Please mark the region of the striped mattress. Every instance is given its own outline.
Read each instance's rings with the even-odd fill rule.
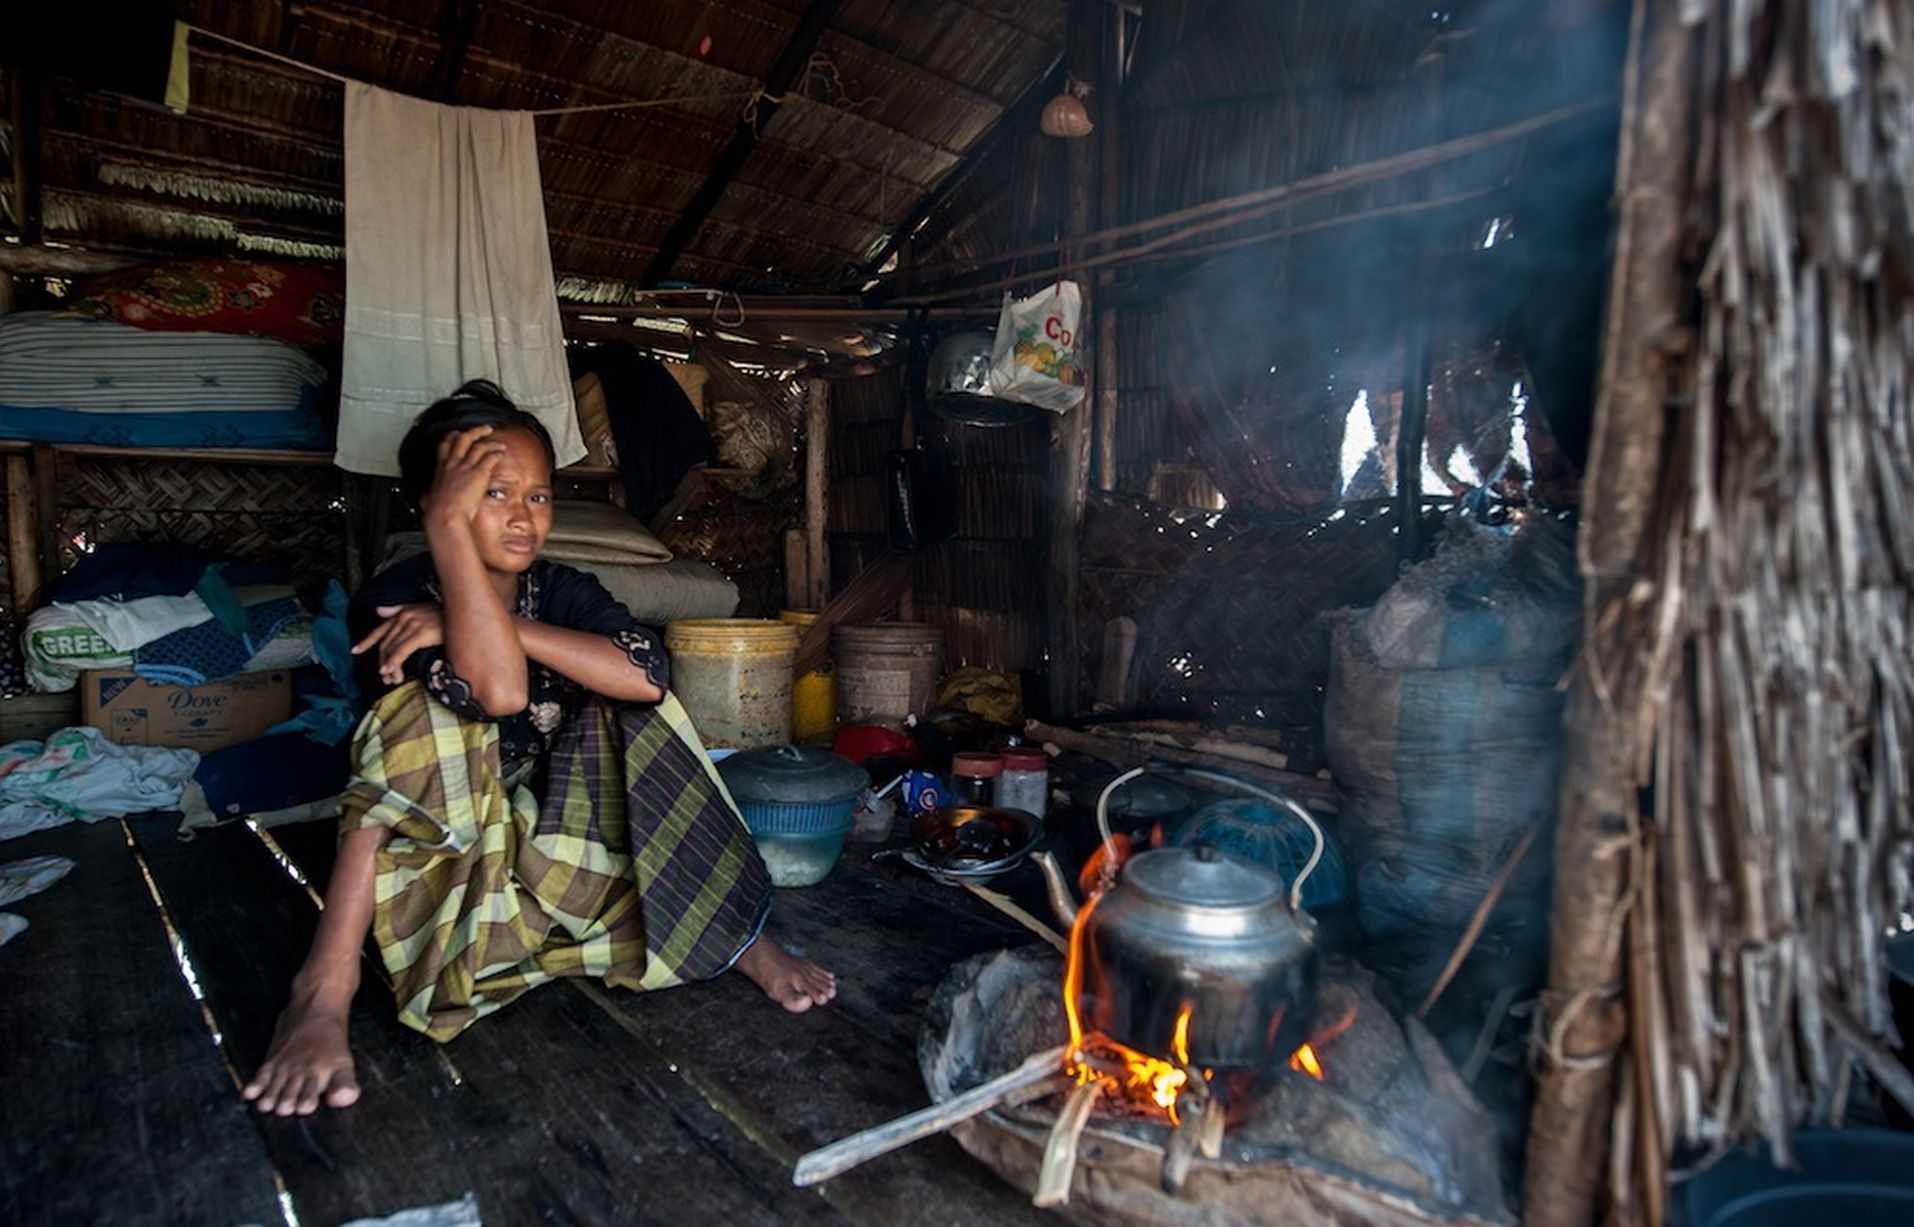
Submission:
[[[325,448],[329,443],[317,403],[328,378],[326,370],[301,351],[272,339],[223,334],[147,331],[125,325],[46,312],[24,312],[0,317],[0,438],[137,447]]]

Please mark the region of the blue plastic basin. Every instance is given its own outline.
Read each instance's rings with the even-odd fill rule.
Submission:
[[[1914,1222],[1914,1134],[1865,1129],[1806,1131],[1795,1137],[1797,1168],[1788,1171],[1773,1166],[1766,1152],[1730,1155],[1684,1185],[1682,1202],[1684,1227],[1793,1227],[1820,1222],[1847,1227],[1906,1227]]]

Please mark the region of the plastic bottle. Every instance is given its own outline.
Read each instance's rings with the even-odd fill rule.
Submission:
[[[1033,747],[1007,748],[1001,755],[1002,771],[996,782],[995,805],[1023,811],[1041,820],[1045,817],[1049,799],[1049,757],[1041,748]]]

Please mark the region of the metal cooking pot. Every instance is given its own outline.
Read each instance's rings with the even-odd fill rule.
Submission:
[[[990,394],[989,378],[995,335],[987,331],[961,331],[944,336],[932,350],[926,367],[927,401],[933,413],[964,424],[983,427],[1007,426],[1042,418],[1044,411],[1028,404],[1000,399]]]
[[[1198,1067],[1263,1072],[1304,1042],[1314,1004],[1317,961],[1315,923],[1296,903],[1313,861],[1289,888],[1273,870],[1202,846],[1142,852],[1125,865],[1115,885],[1083,905],[1079,938],[1082,959],[1078,1014],[1109,1038],[1148,1055],[1171,1055],[1180,1015],[1190,1010],[1187,1039],[1190,1062]],[[1046,854],[1039,858],[1059,920],[1073,926],[1080,922],[1057,863]]]

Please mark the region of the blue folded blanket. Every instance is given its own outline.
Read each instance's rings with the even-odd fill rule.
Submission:
[[[216,618],[173,632],[135,650],[133,671],[151,682],[192,687],[244,672],[248,662],[290,622],[305,613],[295,598],[281,597],[244,608],[245,631],[237,636],[228,632]]]

